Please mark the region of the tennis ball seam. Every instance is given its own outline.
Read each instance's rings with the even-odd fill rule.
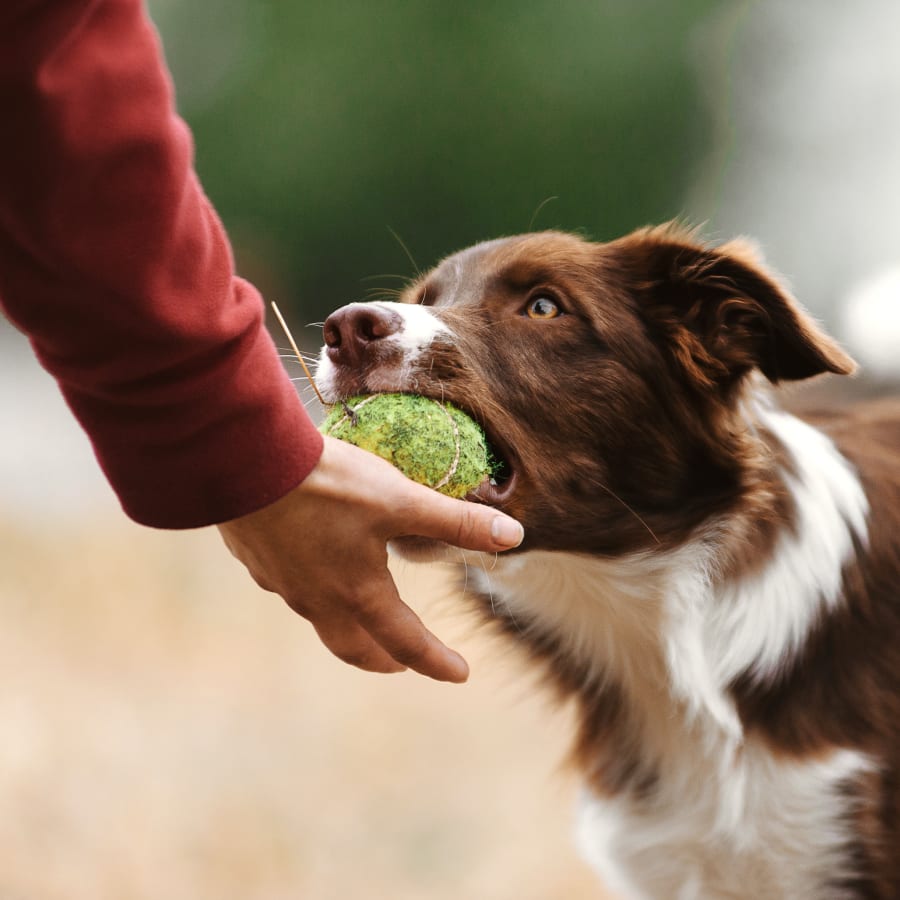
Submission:
[[[439,404],[439,408],[450,424],[453,433],[455,448],[454,458],[449,469],[443,478],[434,487],[435,490],[439,490],[447,485],[456,473],[460,460],[461,448],[461,444],[459,428],[455,420],[443,404]]]

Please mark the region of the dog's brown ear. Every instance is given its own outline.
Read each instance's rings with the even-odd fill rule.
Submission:
[[[638,231],[609,245],[624,266],[644,319],[653,333],[664,339],[688,374],[705,386],[728,386],[756,367],[771,381],[799,380],[827,372],[850,375],[856,368],[854,361],[824,333],[765,268],[751,243],[738,240],[714,249],[698,244],[686,230],[666,226]]]

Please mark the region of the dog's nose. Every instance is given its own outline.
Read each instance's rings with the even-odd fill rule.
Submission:
[[[329,355],[333,362],[356,367],[362,362],[374,343],[399,332],[403,326],[403,319],[398,313],[375,304],[354,303],[338,309],[324,321],[324,339]]]

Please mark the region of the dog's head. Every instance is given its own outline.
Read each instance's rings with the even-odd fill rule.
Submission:
[[[317,383],[328,401],[362,393],[400,390],[450,400],[478,420],[505,465],[500,481],[480,487],[472,498],[501,507],[526,525],[526,547],[609,554],[682,541],[701,521],[725,512],[741,494],[749,451],[740,407],[745,385],[754,371],[775,382],[853,371],[853,362],[815,325],[760,264],[750,246],[739,241],[713,250],[675,227],[642,230],[610,243],[592,243],[566,233],[546,232],[485,242],[451,256],[407,288],[399,303],[350,304],[328,317]]]

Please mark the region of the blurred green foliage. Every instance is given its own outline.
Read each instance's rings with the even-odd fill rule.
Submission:
[[[412,276],[414,268],[390,229],[399,235],[423,270],[448,253],[482,239],[538,228],[562,227],[602,239],[680,214],[686,189],[712,128],[698,94],[699,75],[691,63],[698,27],[722,4],[707,0],[562,0],[553,4],[531,0],[448,3],[444,0],[355,0],[315,4],[276,0],[155,0],[150,8],[162,32],[182,112],[195,132],[199,173],[236,246],[239,268],[302,322],[322,318],[330,309],[397,281],[368,279],[378,275]]]

